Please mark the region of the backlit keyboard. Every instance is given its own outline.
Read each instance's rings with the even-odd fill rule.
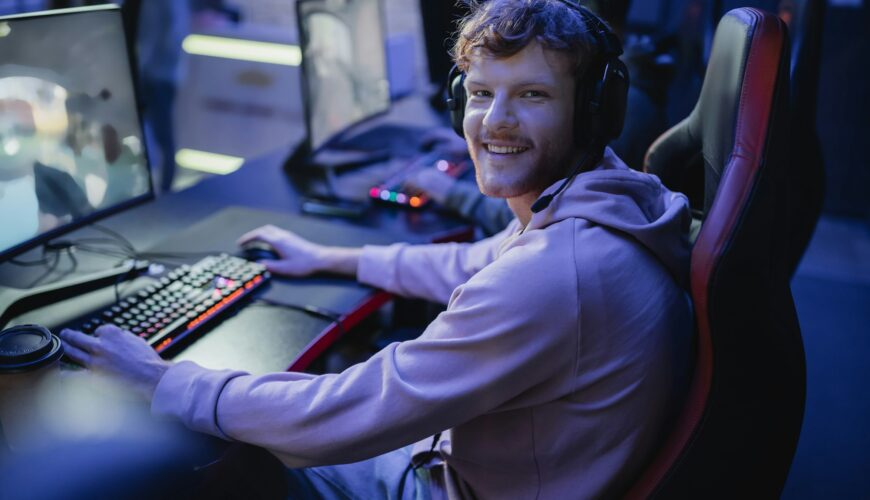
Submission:
[[[159,352],[164,351],[192,333],[202,329],[211,319],[216,317],[269,280],[270,275],[263,265],[225,254],[207,257],[192,265],[184,265],[168,273],[157,281],[132,296],[127,297],[81,324],[81,331],[91,333],[102,324],[114,324],[143,338]]]

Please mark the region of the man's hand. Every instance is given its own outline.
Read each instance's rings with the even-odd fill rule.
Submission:
[[[163,359],[141,338],[114,325],[103,325],[96,330],[93,336],[73,330],[66,329],[60,332],[66,355],[73,360],[92,370],[106,374],[133,388],[137,392],[150,401],[160,379],[171,364]]]
[[[271,225],[267,225],[253,230],[245,234],[236,242],[240,245],[255,240],[263,241],[273,247],[279,256],[280,260],[266,261],[262,262],[270,272],[280,275],[295,277],[305,276],[319,272],[330,272],[355,276],[361,250],[352,248],[332,247],[322,245],[311,242],[289,231]]]
[[[405,180],[405,186],[414,190],[418,190],[429,196],[436,202],[443,205],[446,201],[450,191],[455,182],[457,182],[455,178],[432,167],[425,167],[414,172]]]

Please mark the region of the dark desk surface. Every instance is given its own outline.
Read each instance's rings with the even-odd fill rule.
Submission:
[[[417,212],[388,207],[372,207],[363,219],[355,221],[326,219],[299,215],[302,196],[297,182],[291,181],[281,168],[287,151],[282,150],[248,162],[231,175],[210,178],[184,191],[170,194],[105,219],[101,224],[122,234],[139,250],[206,252],[234,251],[236,238],[249,229],[267,223],[287,227],[314,241],[336,245],[384,244],[395,241],[426,242],[449,239],[468,234],[467,224],[433,209]],[[348,280],[330,276],[291,280],[276,278],[264,293],[270,300],[322,307],[342,315],[342,325],[294,310],[251,303],[225,319],[178,354],[174,359],[192,359],[211,368],[232,367],[258,373],[294,368],[302,369],[340,333],[384,302],[388,296]],[[6,264],[0,265],[0,286],[27,288],[37,281],[44,284],[63,277],[68,272],[85,273],[116,264],[118,260],[79,252],[75,269],[69,261],[61,264],[56,272],[45,277],[43,267],[24,268]],[[85,312],[99,310],[113,301],[113,291],[103,290],[22,315],[14,323],[33,322],[57,327]],[[94,229],[86,227],[65,237],[71,240],[99,235]],[[147,283],[148,278],[140,278],[129,287],[131,291]],[[20,257],[24,261],[40,255],[35,251]]]

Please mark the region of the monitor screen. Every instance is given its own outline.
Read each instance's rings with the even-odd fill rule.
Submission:
[[[380,0],[298,0],[297,5],[303,63],[303,89],[309,145],[312,151],[316,151],[351,125],[389,110],[390,102],[381,7]]]
[[[83,224],[153,196],[120,11],[114,7],[93,7],[0,18],[0,219],[0,261]]]

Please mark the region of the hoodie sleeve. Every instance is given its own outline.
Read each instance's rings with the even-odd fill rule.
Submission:
[[[563,273],[543,281],[540,266],[514,266],[501,269],[488,268],[457,289],[446,312],[440,314],[419,339],[389,345],[373,357],[338,374],[315,376],[297,373],[278,373],[261,376],[208,370],[189,362],[176,364],[162,378],[155,393],[151,411],[159,415],[176,417],[193,429],[258,445],[274,451],[290,468],[357,461],[393,450],[497,409],[530,390],[539,398],[558,398],[567,385],[558,382],[572,377],[576,354],[577,334],[577,315],[564,312],[577,310],[572,273]],[[542,336],[542,325],[546,325],[547,334]]]
[[[502,231],[515,217],[504,199],[488,198],[482,194],[474,183],[465,181],[459,181],[454,183],[449,192],[444,204],[448,208],[454,210],[480,227],[486,235],[493,235]]]
[[[365,246],[358,266],[357,279],[361,282],[406,297],[421,298],[445,305],[456,287],[466,282],[480,270],[494,260],[499,247],[505,239],[516,232],[517,223],[513,223],[500,233],[475,243],[448,243],[425,245],[396,244],[389,246]]]

